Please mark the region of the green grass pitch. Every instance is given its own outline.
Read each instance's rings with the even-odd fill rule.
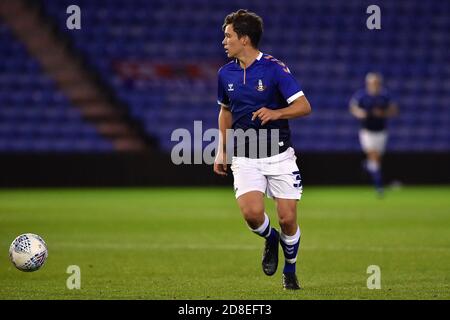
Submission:
[[[241,217],[231,188],[70,189],[14,190],[0,190],[0,299],[450,299],[450,186],[442,187],[407,187],[397,190],[388,190],[385,199],[377,199],[370,187],[306,187],[298,209],[298,218],[302,231],[301,249],[299,254],[298,275],[304,289],[297,292],[286,292],[281,289],[282,251],[278,272],[272,277],[264,276],[260,265],[263,240],[250,232]],[[49,257],[42,269],[31,274],[15,270],[8,257],[9,245],[16,236],[27,232],[39,234],[46,240],[49,248]],[[69,290],[66,286],[68,265],[78,265],[81,270],[81,290]],[[368,290],[367,284],[369,265],[378,265],[381,271],[381,289]],[[267,199],[267,210],[274,223],[275,213],[272,201]]]

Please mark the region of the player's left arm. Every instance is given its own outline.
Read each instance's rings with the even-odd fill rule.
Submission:
[[[300,86],[291,73],[288,67],[283,63],[277,60],[273,65],[273,79],[276,84],[277,88],[288,104],[288,106],[280,109],[272,109],[265,107],[261,108],[253,113],[252,121],[258,117],[261,121],[261,125],[265,125],[267,122],[282,119],[290,119],[305,116],[311,113],[311,107]]]
[[[385,116],[389,118],[398,116],[399,112],[398,106],[395,102],[391,102],[393,103],[390,103],[387,109],[386,108]]]
[[[379,118],[390,118],[394,117],[398,115],[398,108],[397,104],[393,103],[390,103],[386,109],[378,108],[376,108],[372,111],[373,115]]]
[[[261,125],[265,125],[267,122],[282,119],[291,119],[305,116],[310,114],[312,110],[309,102],[306,97],[303,95],[296,99],[287,107],[275,110],[264,107],[260,109],[253,113],[252,121],[258,117],[261,121]]]

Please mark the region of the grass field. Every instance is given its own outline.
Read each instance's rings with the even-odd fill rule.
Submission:
[[[336,187],[330,188],[308,187],[305,191],[298,212],[303,235],[299,257],[298,276],[304,289],[297,292],[286,292],[281,289],[282,258],[277,273],[272,277],[264,276],[260,264],[263,241],[248,230],[240,215],[231,189],[208,188],[122,189],[0,190],[0,299],[450,299],[450,187],[409,187],[388,191],[384,199],[377,199],[369,187]],[[16,236],[26,232],[40,234],[49,246],[49,257],[42,269],[32,274],[17,271],[8,260],[9,245]],[[68,265],[78,265],[81,269],[81,290],[68,290],[66,286]],[[368,265],[378,265],[381,270],[381,290],[369,290],[366,285]],[[274,205],[267,199],[267,209],[274,222]]]

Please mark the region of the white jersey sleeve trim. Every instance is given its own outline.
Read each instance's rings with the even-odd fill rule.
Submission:
[[[217,103],[221,106],[225,106],[223,107],[229,108],[229,106],[223,103],[218,100],[217,99]]]
[[[303,91],[300,91],[296,93],[287,99],[287,103],[289,104],[291,103],[298,98],[304,95]]]

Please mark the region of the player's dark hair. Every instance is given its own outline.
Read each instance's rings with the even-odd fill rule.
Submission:
[[[232,24],[234,30],[237,34],[239,39],[243,36],[247,36],[250,38],[252,46],[255,48],[257,48],[263,32],[263,21],[261,17],[252,12],[250,12],[247,10],[241,9],[236,12],[233,12],[226,16],[222,28],[223,31],[227,25]]]

